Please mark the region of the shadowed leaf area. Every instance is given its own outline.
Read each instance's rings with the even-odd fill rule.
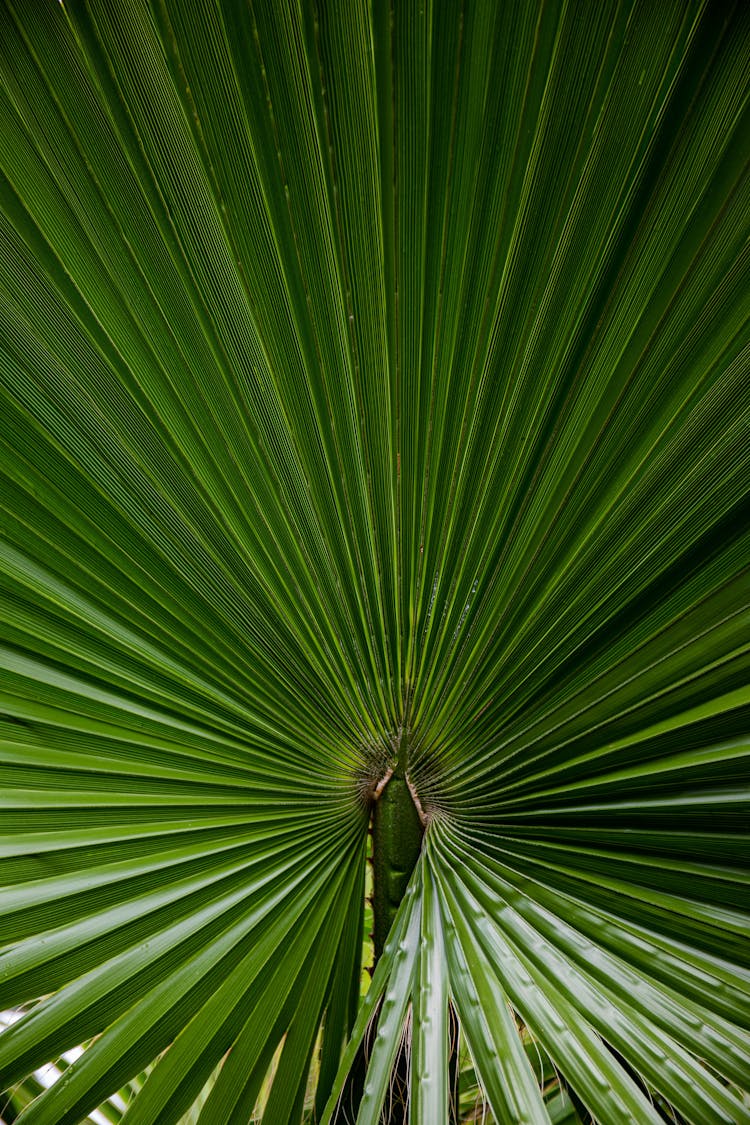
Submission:
[[[750,696],[750,109],[750,6],[725,0],[62,0],[0,0],[0,1091],[1,1125],[301,1125],[745,1125],[750,1122],[749,762]]]

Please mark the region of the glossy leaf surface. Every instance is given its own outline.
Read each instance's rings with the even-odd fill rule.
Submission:
[[[22,1125],[73,1125],[128,1086],[127,1125],[241,1125],[263,1110],[266,1125],[345,1120],[362,1041],[369,1043],[356,1125],[379,1125],[403,1037],[409,1038],[411,1122],[449,1122],[452,1010],[491,1114],[504,1125],[566,1121],[740,1123],[750,1121],[747,792],[750,638],[749,109],[750,9],[728,2],[294,3],[289,0],[4,0],[0,16],[0,1010],[24,1013],[0,1034],[0,1089],[13,1089]],[[428,819],[420,857],[366,997],[359,1001],[369,797],[394,765],[402,736],[409,742],[405,773]],[[77,1046],[86,1045],[48,1090],[33,1075]]]

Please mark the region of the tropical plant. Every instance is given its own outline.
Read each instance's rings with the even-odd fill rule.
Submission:
[[[68,1125],[96,1110],[134,1125],[270,1122],[442,1123],[486,1111],[496,1123],[750,1122],[747,867],[750,407],[748,289],[750,7],[721,0],[460,2],[420,0],[3,0],[0,16],[0,301],[2,646],[0,1008],[10,1013],[0,1040],[0,1086],[22,1125]],[[372,822],[375,970],[362,986],[366,859]],[[52,1061],[61,1073],[47,1089],[35,1074]]]

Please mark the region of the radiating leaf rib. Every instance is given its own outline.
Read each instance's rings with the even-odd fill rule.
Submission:
[[[701,1057],[719,1069],[733,1070],[735,1080],[741,1085],[748,1083],[746,1049],[746,1037],[728,1022],[714,1015],[707,1000],[700,1006],[668,989],[660,988],[641,971],[635,973],[626,962],[611,954],[601,944],[595,948],[564,917],[568,910],[578,922],[583,912],[576,912],[577,917],[558,900],[556,912],[552,912],[552,902],[536,887],[528,897],[522,896],[502,878],[499,867],[492,870],[485,868],[481,880],[475,873],[477,865],[471,856],[463,852],[466,884],[489,911],[498,902],[497,896],[502,895],[502,901],[523,916],[549,944],[551,949],[564,950],[571,972],[579,970],[618,993],[622,1003],[635,1006],[651,1022],[674,1035],[688,1050],[699,1047]],[[738,981],[735,989],[725,1002],[738,1012],[743,1008],[743,998]],[[720,982],[715,980],[712,991],[721,990]],[[550,906],[541,908],[544,899]]]
[[[425,864],[422,875],[422,929],[412,1011],[412,1049],[410,1073],[410,1115],[416,1125],[447,1125],[449,1117],[449,1060],[452,1048],[449,1032],[449,975],[446,963],[442,920],[439,911],[439,900],[429,865]]]
[[[446,951],[454,999],[479,1076],[493,1112],[499,1122],[547,1125],[549,1118],[545,1111],[535,1077],[528,1064],[508,1002],[477,943],[471,936],[471,924],[459,909],[455,914],[446,902],[445,909]]]
[[[534,971],[520,951],[509,943],[493,940],[489,933],[487,917],[473,902],[468,912],[475,928],[491,951],[492,959],[509,991],[509,1000],[558,1066],[569,1075],[586,1106],[595,1117],[610,1120],[633,1118],[656,1123],[659,1119],[648,1101],[621,1068],[616,1065],[594,1030],[541,974]],[[468,900],[465,895],[457,902],[452,888],[445,886],[446,900],[454,916],[465,913]],[[516,1116],[520,1110],[514,1106]]]
[[[382,1036],[381,1056],[392,1048],[394,1055],[402,1029],[403,1019],[408,1001],[408,989],[412,981],[421,910],[421,896],[419,892],[420,866],[415,872],[395,919],[386,945],[374,971],[371,984],[359,1007],[357,1018],[342,1056],[337,1074],[321,1120],[324,1125],[335,1118],[342,1091],[358,1050],[372,1021],[377,1018],[386,993],[390,988],[390,1013],[401,1011],[401,1022],[392,1014],[389,1024],[387,1043]],[[387,1081],[387,1073],[381,1064],[381,1083]]]
[[[331,910],[332,903],[339,894],[350,898],[355,866],[351,863],[340,878],[335,879],[313,902],[311,894],[305,900],[307,925],[294,932],[294,917],[284,919],[289,938],[280,938],[284,945],[283,956],[272,959],[269,955],[279,944],[279,934],[268,935],[268,941],[249,948],[244,962],[200,1008],[150,1074],[141,1096],[128,1115],[134,1123],[175,1121],[192,1102],[228,1045],[236,1041],[238,1049],[236,1053],[243,1077],[253,1070],[256,1053],[262,1049],[267,1025],[279,1006],[297,1008],[302,1001],[306,983],[316,987],[319,975],[323,977],[321,991],[326,986],[342,918]],[[288,1059],[284,1062],[286,1043],[278,1076],[282,1096],[289,1093]],[[299,1032],[311,1018],[317,1024],[320,1009],[309,1011],[310,996],[296,1026]],[[329,968],[321,974],[313,973],[311,965],[316,950],[329,959]],[[219,1099],[224,1069],[237,1072],[237,1065],[226,1061],[214,1088]],[[304,1079],[309,1058],[306,1049],[303,1054]],[[262,948],[265,961],[263,976],[259,975]],[[271,1105],[279,1099],[271,1093]]]
[[[661,1022],[648,1009],[642,1018],[630,999],[621,993],[613,1004],[614,995],[606,985],[597,997],[599,986],[590,987],[569,957],[559,957],[556,940],[541,941],[531,926],[516,926],[515,911],[503,904],[496,929],[483,928],[481,940],[488,940],[496,950],[499,942],[507,942],[535,977],[537,968],[546,986],[559,989],[560,995],[585,1010],[592,1026],[618,1050],[629,1053],[639,1073],[666,1095],[679,1111],[691,1120],[730,1120],[741,1110],[738,1104],[689,1052],[699,1045],[689,1037],[689,1049],[683,1050],[666,1034],[663,1020],[658,1034],[651,1031],[652,1022]],[[741,1036],[734,1036],[735,1063],[744,1064]],[[712,1054],[715,1061],[720,1057],[717,1048],[721,1040],[719,1030]],[[661,1065],[666,1055],[670,1060],[668,1068]],[[701,1050],[701,1056],[705,1058],[708,1052]]]
[[[409,909],[398,946],[392,957],[392,969],[378,1013],[377,1028],[368,1062],[366,1079],[357,1115],[357,1125],[375,1125],[379,1121],[384,1102],[389,1095],[388,1088],[395,1059],[404,1034],[404,1025],[417,971],[423,903],[420,868],[417,868],[411,886],[412,892],[409,901]]]

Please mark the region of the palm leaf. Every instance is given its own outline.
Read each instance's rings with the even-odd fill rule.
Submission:
[[[748,11],[731,2],[388,4],[143,0],[5,0],[0,13],[0,462],[2,638],[0,1008],[22,1012],[0,1036],[0,1081],[26,1125],[80,1122],[128,1084],[126,1125],[265,1122],[395,1120],[394,1067],[408,1038],[410,1120],[420,1125],[449,1121],[455,1015],[477,1089],[497,1122],[749,1122],[747,850],[750,398],[748,309]],[[360,1002],[369,800],[399,757],[427,824],[419,859],[365,996]],[[83,1044],[48,1089],[33,1074]]]

